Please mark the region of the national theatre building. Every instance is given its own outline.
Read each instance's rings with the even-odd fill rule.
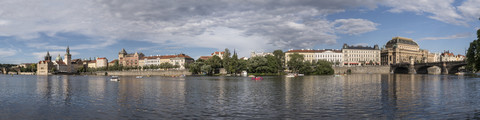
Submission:
[[[382,65],[389,65],[399,63],[410,63],[410,59],[414,59],[412,60],[417,63],[434,62],[434,58],[435,54],[431,54],[428,50],[424,50],[420,49],[420,48],[416,42],[409,38],[399,37],[395,37],[391,39],[393,40],[388,41],[381,51],[381,59]]]

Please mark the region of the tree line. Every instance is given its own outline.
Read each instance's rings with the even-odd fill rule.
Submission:
[[[466,69],[473,72],[478,72],[480,69],[480,29],[478,29],[477,32],[477,39],[472,41],[470,44],[466,54],[467,60],[466,59],[467,63]]]
[[[237,53],[235,52],[231,54],[229,49],[226,48],[222,57],[215,55],[208,59],[207,60],[199,59],[194,62],[187,65],[190,71],[195,74],[204,74],[209,75],[218,74],[220,68],[224,68],[228,74],[237,74],[245,70],[249,73],[257,74],[270,75],[278,75],[285,74],[285,69],[289,69],[294,73],[298,73],[310,75],[328,75],[334,73],[331,62],[326,61],[322,60],[312,62],[308,61],[304,61],[304,56],[297,53],[291,55],[289,61],[285,64],[285,53],[281,50],[277,50],[273,51],[272,55],[258,56],[252,57],[247,60],[239,59]]]

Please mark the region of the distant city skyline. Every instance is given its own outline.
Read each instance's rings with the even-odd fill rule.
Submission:
[[[37,1],[23,0],[4,0],[0,6],[0,63],[37,63],[49,51],[51,56],[64,55],[66,46],[70,46],[73,59],[82,58],[106,57],[110,61],[118,58],[118,52],[124,47],[128,53],[141,52],[147,56],[154,55],[170,55],[184,53],[195,59],[201,56],[207,56],[216,51],[222,51],[226,48],[237,51],[240,57],[249,57],[251,52],[271,52],[276,49],[286,51],[290,49],[341,49],[343,44],[354,45],[372,46],[376,44],[381,47],[394,37],[398,36],[411,38],[417,42],[420,47],[434,53],[439,53],[447,50],[456,54],[464,54],[470,42],[476,39],[476,31],[480,26],[480,0],[440,0],[432,1],[404,0],[400,1],[390,0],[371,0],[361,1],[339,0],[324,1],[312,0],[292,0],[278,1],[274,0],[260,1],[232,1],[228,2],[216,0],[202,1],[195,0],[173,1],[149,1],[145,0],[131,1],[124,0],[116,1],[105,0],[101,1],[92,1],[74,0],[70,1],[56,0]]]

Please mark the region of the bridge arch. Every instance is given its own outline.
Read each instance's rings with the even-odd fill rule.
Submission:
[[[400,67],[396,67],[392,68],[392,72],[396,74],[408,74],[409,72],[409,68],[408,67],[398,66]]]
[[[416,69],[417,74],[428,74],[428,68],[433,67],[433,65],[425,65],[427,66],[422,66]]]
[[[461,72],[460,69],[462,67],[466,66],[466,64],[458,64],[456,65],[452,65],[452,66],[448,68],[448,70],[450,74],[454,74],[460,72]]]

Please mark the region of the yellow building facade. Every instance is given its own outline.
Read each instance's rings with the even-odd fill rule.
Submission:
[[[420,49],[419,45],[412,39],[403,37],[393,37],[392,39],[388,41],[382,49],[381,52],[381,57],[382,65],[388,65],[400,63],[409,63],[411,58],[412,59],[417,63],[434,62],[435,60],[434,61],[435,54],[429,53],[429,51]]]

